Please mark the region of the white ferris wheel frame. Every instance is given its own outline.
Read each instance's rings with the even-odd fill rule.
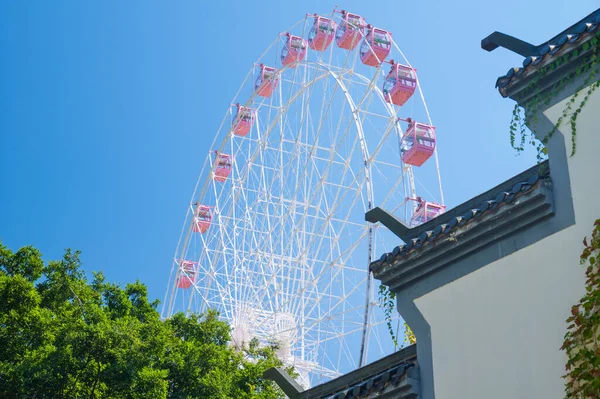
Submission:
[[[360,114],[375,117],[386,117],[396,121],[398,110],[390,103],[386,102],[382,91],[377,85],[379,78],[386,75],[382,70],[383,62],[375,69],[371,79],[359,74],[354,71],[357,60],[357,52],[349,51],[343,66],[339,67],[331,65],[333,49],[335,44],[331,43],[329,50],[325,52],[312,52],[320,55],[317,61],[304,60],[297,63],[291,82],[290,93],[294,85],[296,77],[299,70],[298,66],[304,66],[305,75],[309,69],[323,72],[319,75],[315,74],[308,82],[303,78],[304,86],[289,97],[284,104],[282,92],[284,79],[284,73],[291,68],[287,67],[282,67],[276,71],[280,83],[277,88],[277,94],[279,98],[279,106],[273,104],[274,94],[271,98],[269,104],[261,103],[260,107],[270,108],[269,115],[273,109],[277,113],[270,119],[271,123],[265,131],[261,133],[258,112],[252,127],[257,130],[258,137],[269,136],[278,125],[282,128],[279,121],[299,96],[304,96],[305,91],[309,92],[308,102],[312,94],[312,89],[319,80],[331,78],[342,92],[350,109],[365,164],[364,173],[364,183],[367,199],[367,210],[371,209],[375,202],[374,189],[371,182],[372,164],[388,135],[395,133],[400,141],[403,133],[398,123],[389,123],[384,137],[380,140],[379,145],[370,153],[368,148]],[[194,213],[193,203],[195,199],[203,198],[206,191],[212,188],[215,199],[213,206],[219,217],[236,217],[236,215],[228,216],[219,215],[221,193],[216,193],[216,183],[212,178],[215,168],[215,164],[209,154],[206,159],[195,188],[180,236],[173,262],[169,279],[170,285],[167,290],[163,304],[162,317],[169,317],[173,312],[178,291],[177,284],[178,276],[182,273],[179,260],[186,258],[178,255],[187,253],[193,231],[189,221]],[[360,353],[357,367],[363,366],[365,362],[364,352],[368,352],[370,319],[373,302],[372,274],[367,271],[364,313]],[[416,191],[412,166],[402,164],[401,167],[408,180],[402,179],[397,181],[383,201],[383,203],[400,184],[407,184],[410,197],[416,197]],[[371,113],[366,109],[361,109],[369,94],[375,93],[389,115],[380,115]],[[339,375],[335,370],[330,370],[312,362],[295,359],[295,366],[302,368],[306,368],[313,372],[318,372],[331,379]],[[357,101],[352,97],[345,82],[365,85],[363,97]],[[372,250],[373,230],[375,225],[365,222],[368,227],[366,231],[368,243],[366,265],[372,261]],[[217,152],[222,153],[228,145],[232,146],[233,134],[233,127],[228,127],[226,135]],[[441,204],[444,202],[436,147],[434,154]],[[418,80],[417,89],[430,125],[432,125],[430,116],[420,82]],[[227,237],[229,233],[220,222],[218,234],[223,241],[236,242],[235,237]],[[234,98],[238,98],[249,79],[253,78],[254,67],[250,69]],[[261,319],[259,326],[267,325],[274,320],[270,319],[270,314],[256,314],[257,320]],[[276,54],[279,54],[280,34],[265,51],[258,60],[262,58],[276,45]],[[310,16],[307,15],[304,19],[291,26],[289,32],[304,21],[304,30],[301,37],[305,37],[307,23]],[[258,94],[254,90],[249,99],[245,102],[244,106],[249,107],[254,104]],[[231,108],[225,115],[219,127],[219,133],[231,117]],[[392,40],[392,46],[404,59],[405,64],[412,67],[396,43]],[[187,314],[191,311],[195,294],[190,294],[186,308]],[[192,288],[202,299],[207,297],[200,292],[201,288],[194,284]],[[343,68],[350,57],[354,58],[352,65],[347,69]],[[330,170],[334,158],[329,158],[325,171]],[[263,155],[260,151],[256,151],[250,162]],[[344,251],[334,260],[338,260],[350,250],[356,249],[349,248]],[[348,73],[359,80],[342,79]],[[216,135],[211,148],[215,148],[220,135]],[[231,321],[234,315],[230,314],[226,311],[224,316]],[[206,246],[206,237],[200,233],[202,244]],[[266,298],[268,292],[264,292],[261,300],[273,300]],[[330,53],[328,61],[322,61],[326,53]],[[356,238],[355,244],[360,243],[364,237]],[[220,298],[225,303],[232,298]],[[269,219],[274,215],[264,215]],[[203,177],[205,183],[200,187]],[[348,126],[343,134],[348,133]],[[237,170],[238,179],[241,171]],[[216,260],[208,260],[211,264]],[[349,169],[349,163],[344,167]],[[299,287],[301,291],[306,287]],[[325,103],[325,94],[322,101]],[[318,146],[315,140],[314,147]],[[236,208],[231,208],[234,213]],[[266,331],[272,330],[266,327]]]

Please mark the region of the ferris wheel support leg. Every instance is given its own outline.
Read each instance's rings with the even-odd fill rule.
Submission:
[[[370,322],[371,310],[370,301],[371,303],[371,294],[372,274],[370,270],[368,272],[367,281],[366,298],[364,325],[368,326]],[[363,328],[359,360],[358,367],[364,366],[366,360],[365,353],[366,351],[368,354],[368,347],[370,328]],[[369,265],[371,261],[371,257],[369,255]]]
[[[370,299],[372,275],[369,269],[367,275],[365,302],[364,327],[363,329],[361,343],[358,366],[361,367],[364,365],[365,358],[364,353],[369,349],[365,347],[368,343],[369,336],[369,331],[368,327],[370,320]],[[369,225],[368,248],[368,256],[367,265],[370,265],[372,258],[372,245],[373,229],[371,225]],[[369,209],[373,203],[370,202],[369,201]]]

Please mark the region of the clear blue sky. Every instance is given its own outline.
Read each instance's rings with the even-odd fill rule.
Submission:
[[[496,29],[538,45],[599,7],[595,0],[522,2],[444,1],[403,2],[395,1],[255,1],[251,2],[157,1],[24,1],[0,1],[0,171],[0,239],[13,250],[30,243],[41,249],[47,259],[59,258],[66,247],[82,250],[85,270],[102,270],[110,281],[125,283],[140,279],[148,285],[151,298],[163,298],[173,255],[191,194],[205,156],[228,105],[252,63],[274,37],[308,13],[330,13],[335,5],[366,17],[371,22],[393,32],[396,41],[416,68],[439,136],[439,152],[446,203],[452,207],[514,175],[536,162],[533,150],[517,157],[509,145],[508,130],[513,102],[502,98],[494,88],[495,79],[523,59],[500,48],[491,54],[480,49],[480,40]]]

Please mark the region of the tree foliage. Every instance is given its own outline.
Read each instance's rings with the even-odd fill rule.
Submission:
[[[78,252],[67,250],[62,259],[45,264],[39,251],[32,247],[25,247],[13,252],[0,243],[0,398],[119,398],[144,399],[181,398],[284,398],[282,392],[271,382],[262,378],[263,370],[282,364],[275,356],[276,347],[259,345],[258,341],[251,341],[243,351],[236,351],[230,344],[230,328],[215,312],[187,317],[179,313],[167,321],[161,320],[157,311],[158,301],[149,302],[145,285],[138,281],[123,288],[105,281],[102,273],[96,273],[90,283],[82,270]]]

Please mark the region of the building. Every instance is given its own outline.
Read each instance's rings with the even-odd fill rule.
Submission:
[[[522,67],[514,68],[496,81],[501,96],[511,98],[524,108],[540,139],[551,133],[545,141],[548,159],[476,197],[417,227],[409,228],[384,209],[376,208],[366,214],[366,221],[383,223],[403,242],[369,266],[374,276],[396,293],[398,310],[414,332],[418,343],[379,361],[304,392],[280,371],[270,369],[268,376],[276,380],[290,398],[420,398],[425,399],[564,398],[566,354],[561,349],[571,308],[584,294],[584,270],[578,265],[584,237],[590,234],[594,221],[600,217],[600,155],[600,135],[595,131],[600,119],[600,94],[595,90],[583,108],[578,106],[600,76],[595,58],[598,53],[600,8],[541,45],[535,46],[497,31],[482,41],[482,48],[488,51],[503,47],[525,57]],[[576,111],[576,133],[574,140],[570,118]]]

